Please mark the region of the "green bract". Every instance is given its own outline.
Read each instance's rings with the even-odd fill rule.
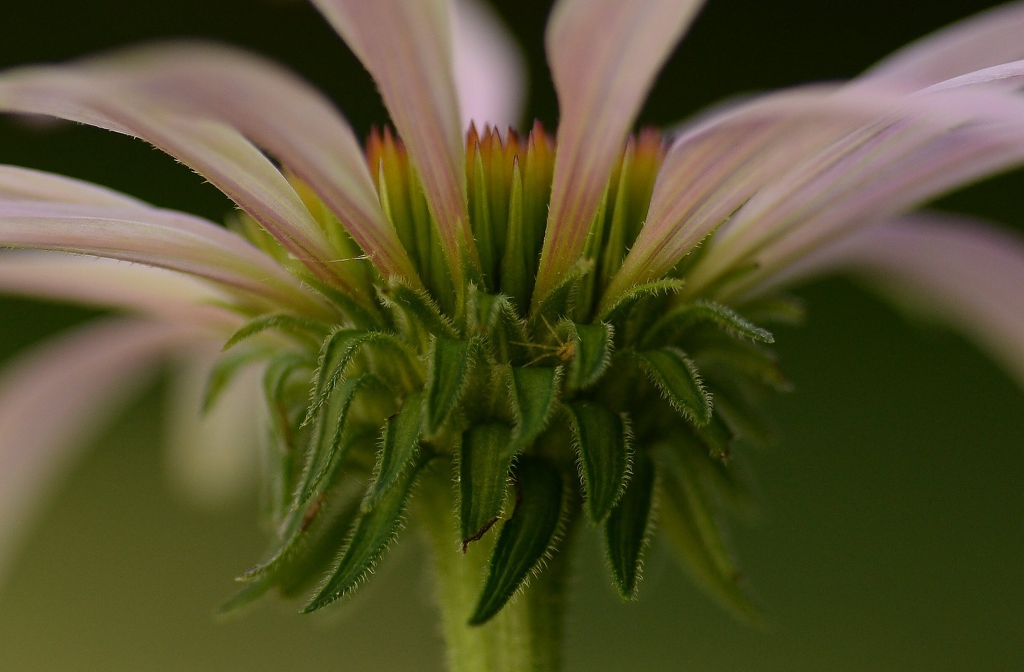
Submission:
[[[614,584],[625,599],[636,596],[644,551],[652,534],[662,533],[700,582],[740,614],[757,615],[740,582],[721,527],[722,504],[743,497],[743,479],[735,470],[737,440],[766,440],[758,403],[765,394],[788,386],[766,346],[773,336],[754,322],[792,315],[790,303],[726,306],[703,297],[679,298],[686,281],[685,264],[666,276],[610,298],[604,292],[641,229],[663,152],[661,137],[648,131],[630,140],[610,179],[581,260],[548,294],[532,301],[555,152],[552,142],[538,125],[524,142],[512,132],[470,131],[466,166],[471,222],[480,262],[467,259],[461,284],[447,267],[417,174],[391,132],[371,135],[366,156],[377,175],[381,203],[426,286],[380,278],[363,259],[353,258],[345,273],[366,295],[339,299],[343,323],[332,325],[282,314],[257,317],[232,336],[210,383],[211,396],[247,361],[268,357],[265,392],[273,423],[270,500],[279,535],[269,560],[240,577],[249,584],[228,606],[237,607],[275,587],[285,596],[316,585],[304,608],[313,611],[353,592],[370,573],[396,537],[424,479],[429,492],[455,491],[458,524],[451,531],[450,548],[464,554],[480,543],[492,555],[468,621],[476,626],[489,620],[568,544],[578,520],[602,529]],[[339,224],[324,214],[319,221],[328,235],[346,246]],[[280,259],[288,257],[263,235],[250,238]],[[313,213],[327,213],[296,180]],[[259,231],[243,220],[243,231]]]

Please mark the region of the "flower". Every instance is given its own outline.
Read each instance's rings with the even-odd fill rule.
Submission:
[[[812,273],[848,268],[875,277],[969,332],[1024,378],[1020,242],[980,226],[907,211],[944,191],[1024,161],[1024,103],[1015,92],[1023,77],[1024,4],[1011,4],[912,45],[850,83],[812,85],[757,97],[699,118],[668,139],[651,130],[629,135],[652,80],[701,7],[688,0],[558,0],[545,38],[562,117],[553,139],[539,124],[523,136],[504,127],[517,119],[519,69],[507,59],[514,52],[482,6],[438,0],[313,0],[375,78],[397,132],[373,133],[364,149],[328,100],[282,68],[231,48],[198,44],[152,47],[62,66],[25,68],[0,74],[0,110],[60,117],[143,138],[201,174],[239,205],[229,229],[80,182],[9,166],[0,168],[0,246],[44,250],[0,258],[0,286],[11,291],[120,307],[144,317],[111,322],[42,352],[13,373],[0,397],[1,533],[13,530],[39,479],[81,418],[90,417],[137,373],[172,352],[227,343],[210,370],[204,401],[213,427],[253,426],[243,372],[260,369],[272,441],[267,451],[268,497],[278,532],[270,558],[247,573],[234,607],[270,591],[307,596],[306,610],[316,610],[356,590],[395,538],[408,509],[434,540],[446,632],[461,656],[473,649],[462,626],[547,607],[530,598],[508,603],[534,577],[530,595],[558,592],[572,531],[582,519],[602,528],[615,585],[625,598],[637,593],[644,548],[655,529],[667,536],[695,577],[736,612],[757,618],[716,520],[717,500],[744,497],[736,440],[763,441],[762,396],[789,387],[769,349],[769,325],[799,312],[781,291]],[[56,406],[62,421],[36,431]],[[117,261],[54,256],[66,252]]]

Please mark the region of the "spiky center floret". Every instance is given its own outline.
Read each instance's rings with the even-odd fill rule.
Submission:
[[[686,262],[658,281],[634,289],[610,303],[599,299],[642,226],[663,152],[661,136],[651,131],[630,139],[610,179],[581,260],[539,304],[529,304],[546,221],[556,147],[537,124],[524,140],[513,132],[469,131],[466,170],[469,211],[480,267],[454,287],[416,171],[400,142],[387,130],[370,134],[366,157],[377,179],[381,203],[426,287],[378,277],[324,206],[296,179],[296,187],[338,248],[350,253],[342,265],[361,296],[337,296],[340,324],[325,324],[289,315],[258,316],[235,336],[211,386],[254,357],[270,359],[264,382],[275,438],[268,463],[272,486],[268,501],[279,532],[274,556],[242,577],[250,584],[233,604],[243,603],[275,587],[290,597],[320,582],[306,608],[317,609],[355,590],[395,537],[417,481],[456,481],[458,524],[451,544],[464,550],[480,540],[493,551],[486,581],[471,621],[480,624],[493,616],[558,547],[574,520],[584,517],[603,530],[613,579],[624,597],[635,594],[657,489],[663,530],[703,583],[735,609],[750,612],[716,519],[720,502],[742,499],[744,485],[731,458],[735,439],[763,441],[766,433],[756,404],[766,392],[788,387],[772,354],[763,348],[773,337],[754,323],[788,317],[792,307],[779,301],[729,307],[704,298],[680,299],[674,291],[685,281]],[[254,224],[241,221],[243,231],[284,263],[292,263]],[[291,336],[287,343],[267,341],[267,329]]]

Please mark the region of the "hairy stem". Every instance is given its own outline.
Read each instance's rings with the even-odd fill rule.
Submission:
[[[570,549],[566,547],[550,561],[545,571],[490,621],[482,626],[472,627],[467,624],[484,582],[489,556],[499,530],[492,530],[481,540],[472,544],[465,555],[461,554],[452,488],[448,470],[435,468],[423,478],[418,499],[422,524],[428,535],[433,555],[437,602],[440,613],[450,672],[558,672],[561,668],[561,649]]]

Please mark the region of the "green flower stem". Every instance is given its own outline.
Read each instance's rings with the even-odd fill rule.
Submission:
[[[498,530],[493,530],[481,540],[472,544],[465,555],[460,552],[451,482],[446,468],[436,466],[422,478],[417,511],[430,542],[434,563],[437,602],[440,612],[450,672],[558,672],[561,668],[561,651],[570,548],[564,546],[561,552],[549,562],[547,569],[488,623],[475,627],[467,625],[486,577],[487,564]]]

